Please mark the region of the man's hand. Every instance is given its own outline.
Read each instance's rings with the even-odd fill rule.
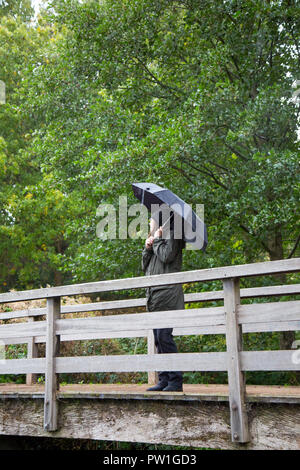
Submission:
[[[159,227],[159,229],[157,229],[154,235],[154,238],[161,238],[162,236],[162,227]]]
[[[152,247],[154,238],[155,237],[151,236],[150,237],[146,239],[145,245],[147,249],[150,249]]]

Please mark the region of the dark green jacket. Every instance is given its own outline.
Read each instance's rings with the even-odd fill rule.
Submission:
[[[150,249],[144,248],[142,254],[142,268],[146,276],[147,275],[152,275],[176,272],[181,271],[182,263],[182,252],[183,244],[182,240],[171,237],[170,239],[155,238],[152,246]],[[167,310],[184,309],[184,296],[181,283],[175,285],[171,285],[146,288],[147,310],[150,311],[160,311]]]

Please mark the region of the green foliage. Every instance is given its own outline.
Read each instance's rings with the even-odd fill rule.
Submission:
[[[0,4],[0,79],[6,83],[6,104],[0,104],[0,291],[136,276],[142,274],[140,264],[144,240],[101,240],[96,236],[97,208],[101,202],[118,206],[119,196],[128,195],[128,205],[136,202],[132,194],[131,183],[135,181],[152,181],[169,188],[191,204],[204,203],[209,242],[206,254],[185,250],[183,270],[278,259],[299,256],[299,117],[299,102],[291,99],[294,91],[293,85],[298,78],[300,16],[297,1],[266,2],[261,0],[234,1],[192,0],[106,0],[55,0],[35,23],[31,21],[30,1],[2,0]],[[85,354],[101,354],[108,346],[110,353],[145,353],[145,343],[141,340],[125,339],[96,345],[87,343],[76,348]],[[180,351],[224,351],[224,336],[181,337],[178,341]],[[278,349],[279,333],[245,337],[247,349]],[[295,376],[276,373],[260,375],[255,372],[247,375],[248,382],[295,383]],[[299,274],[278,278],[267,277],[243,280],[242,287],[299,281]],[[226,382],[226,374],[188,373],[185,380],[192,382]],[[186,292],[222,289],[221,282],[184,286]],[[94,380],[121,380],[125,377],[99,375]],[[130,376],[131,381],[146,381],[145,374]],[[144,295],[144,291],[124,292],[119,296]],[[19,349],[13,346],[10,354],[22,354]]]
[[[298,60],[294,52],[299,18],[294,2],[268,5],[262,2],[215,3],[211,1],[199,2],[148,1],[122,2],[118,0],[101,3],[60,1],[55,4],[55,21],[71,29],[73,41],[68,41],[66,55],[72,60],[73,76],[82,86],[89,82],[90,91],[86,96],[85,109],[77,108],[77,112],[87,125],[87,115],[93,116],[86,132],[82,133],[95,141],[85,142],[84,162],[73,161],[83,180],[97,199],[116,204],[118,195],[130,192],[130,183],[135,180],[151,180],[171,188],[191,203],[204,202],[210,241],[206,256],[193,252],[185,257],[185,268],[233,264],[270,258],[279,259],[292,254],[299,231],[299,219],[296,211],[299,200],[299,169],[296,136],[298,122],[297,105],[291,101]],[[97,248],[109,259],[108,264],[114,270],[114,259],[122,259],[123,242],[106,243],[107,252],[100,241],[88,247]],[[73,261],[64,265],[84,275],[81,261],[73,265],[78,256],[70,246]],[[136,268],[134,249],[127,258],[134,273]],[[86,220],[79,222],[86,227]]]
[[[1,132],[0,169],[6,173],[6,191],[1,192],[4,208],[0,242],[10,254],[10,262],[3,264],[0,283],[5,287],[24,287],[95,280],[141,274],[139,257],[143,244],[142,240],[101,240],[96,237],[96,209],[101,202],[117,205],[119,196],[126,193],[129,205],[134,202],[130,182],[141,180],[154,181],[171,189],[192,204],[204,202],[209,238],[208,253],[186,252],[183,269],[190,269],[282,258],[297,254],[299,187],[299,172],[297,136],[298,104],[291,99],[298,66],[297,49],[299,14],[295,2],[215,2],[211,0],[189,2],[140,0],[131,2],[115,0],[105,2],[60,0],[53,3],[36,24],[23,23],[11,16],[2,18],[6,41],[25,41],[26,47],[16,47],[16,52],[8,57],[4,50],[0,54],[7,67],[8,98]],[[7,129],[8,120],[15,136]]]
[[[0,0],[0,18],[3,16],[8,16],[17,17],[21,18],[24,22],[30,21],[33,15],[34,11],[31,4],[31,0]]]

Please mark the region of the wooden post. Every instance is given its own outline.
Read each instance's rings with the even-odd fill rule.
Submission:
[[[35,338],[31,337],[27,344],[27,359],[37,358],[38,356],[37,344],[35,342]],[[31,385],[37,382],[37,375],[32,373],[28,373],[26,376],[26,385]],[[32,322],[35,321],[35,317],[28,317],[28,322]]]
[[[149,330],[148,332],[147,343],[147,347],[148,347],[147,351],[149,355],[156,354],[157,352],[154,340],[154,337],[153,330]],[[158,372],[154,371],[150,372],[148,372],[148,384],[151,385],[158,383]]]
[[[248,421],[245,403],[245,377],[240,365],[240,352],[242,349],[242,332],[241,327],[238,323],[238,307],[240,303],[240,297],[239,278],[227,279],[223,280],[224,296],[224,303],[226,322],[226,338],[228,362],[228,373],[229,395],[232,442],[248,442],[250,439],[248,425]]]
[[[44,412],[44,427],[46,431],[53,431],[57,430],[57,404],[56,395],[59,385],[58,377],[55,368],[55,359],[59,353],[59,338],[56,334],[56,319],[58,319],[60,315],[60,297],[47,298],[47,321],[46,344],[46,360],[45,383]]]

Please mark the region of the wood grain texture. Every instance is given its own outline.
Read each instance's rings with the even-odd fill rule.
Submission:
[[[101,383],[93,384],[61,384],[60,389],[57,393],[58,399],[70,398],[71,399],[80,399],[84,398],[93,399],[104,399],[109,398],[111,399],[156,400],[201,401],[229,401],[229,393],[228,384],[183,384],[183,392],[147,392],[148,384],[122,384],[118,383],[106,384]],[[281,403],[300,404],[300,386],[246,385],[246,403]],[[0,384],[0,399],[12,398],[21,399],[25,398],[38,399],[44,398],[44,385],[39,383],[29,386],[24,384],[4,383]]]
[[[146,306],[146,298],[138,298],[134,299],[129,299],[109,301],[94,302],[74,305],[72,304],[61,306],[61,314],[108,310],[132,308]],[[300,294],[300,284],[293,284],[289,285],[269,286],[262,287],[246,288],[240,289],[240,298],[251,298],[271,296],[278,296]],[[185,303],[202,302],[209,301],[224,300],[224,293],[222,289],[218,291],[214,291],[194,293],[185,294],[184,299]],[[41,316],[47,314],[47,308],[30,308],[26,309],[22,309],[9,312],[0,312],[0,320],[4,320],[32,316]]]
[[[56,322],[60,315],[60,298],[53,298],[47,299],[47,320],[46,343],[45,374],[45,386],[44,409],[44,426],[47,431],[57,431],[57,419],[58,407],[56,393],[59,385],[56,367],[57,361],[57,357],[59,354],[59,337],[56,331]]]
[[[226,322],[226,339],[227,355],[228,375],[231,425],[232,442],[240,442],[244,443],[249,441],[248,417],[247,416],[245,401],[245,379],[241,364],[240,352],[242,351],[242,329],[238,322],[240,302],[239,278],[223,280],[224,298],[224,303]]]
[[[66,341],[89,340],[112,338],[128,338],[147,337],[150,330],[144,329],[139,330],[105,331],[98,331],[91,333],[82,332],[75,334],[71,334],[61,335],[60,340],[62,342]],[[300,321],[289,321],[291,322],[281,321],[283,322],[248,323],[242,326],[243,333],[258,332],[285,331],[300,331]],[[173,330],[173,336],[190,335],[223,334],[225,334],[225,325],[208,326],[192,327],[175,327]],[[5,344],[24,344],[30,342],[31,337],[22,337],[16,338],[11,337],[2,339]],[[36,343],[45,343],[46,337],[44,336],[35,336],[32,340]]]
[[[40,373],[45,373],[45,366],[46,366],[44,358],[39,358],[35,359],[10,359],[0,362],[0,374],[22,374],[37,373],[42,374]]]
[[[182,353],[145,355],[141,354],[137,355],[92,356],[70,357],[60,357],[56,359],[56,369],[58,373],[71,373],[80,372],[84,373],[101,372],[123,372],[154,371],[166,370],[175,371],[179,370],[186,371],[196,370],[209,371],[223,371],[227,370],[227,356],[225,352],[212,352],[210,353]]]
[[[38,351],[37,344],[34,337],[30,337],[29,341],[27,343],[27,358],[30,359],[37,358],[38,356]],[[36,382],[37,378],[36,374],[34,374],[30,373],[26,375],[26,383],[27,385],[31,385]],[[28,323],[33,322],[35,321],[35,317],[28,317]]]
[[[243,371],[298,371],[300,370],[299,354],[297,357],[296,355],[296,350],[275,350],[273,351],[243,351],[240,353],[241,361],[241,366]]]
[[[273,302],[263,303],[255,303],[247,305],[240,305],[239,309],[238,322],[241,324],[255,323],[296,321],[300,321],[300,300],[296,301]]]
[[[46,325],[47,325],[46,321],[38,321],[33,323],[32,322],[16,323],[5,325],[0,325],[0,339],[19,338],[24,338],[24,343],[27,342],[26,338],[31,336],[46,335]]]
[[[56,373],[125,372],[131,372],[146,371],[155,372],[163,369],[174,370],[195,371],[226,371],[228,358],[225,352],[209,353],[187,353],[151,355],[125,355],[103,356],[59,357],[55,360]],[[293,363],[293,356],[296,352],[296,350],[278,351],[243,351],[240,353],[241,363],[241,370],[246,371],[283,371],[288,370],[295,371],[300,370],[300,363]],[[14,374],[45,373],[46,362],[44,358],[39,358],[35,359],[9,359],[0,365],[0,374]]]
[[[58,420],[58,431],[50,433],[43,428],[43,399],[10,399],[0,400],[0,434],[22,436],[38,436],[74,438],[148,443],[220,449],[284,450],[300,450],[300,405],[295,405],[252,403],[248,405],[250,433],[251,441],[245,444],[231,443],[229,408],[227,403],[205,401],[186,403],[169,400],[121,400],[107,399],[91,400],[83,399],[61,399]]]
[[[212,307],[210,308],[175,310],[159,312],[152,312],[133,314],[113,315],[100,317],[96,317],[65,319],[61,319],[56,321],[57,334],[62,335],[66,334],[93,333],[96,331],[105,331],[109,330],[113,331],[132,330],[141,330],[157,328],[181,327],[211,325],[221,325],[225,323],[224,311],[224,307]]]
[[[157,354],[157,349],[155,345],[155,342],[153,330],[148,330],[147,339],[147,353],[148,355],[152,355]],[[148,372],[148,384],[151,385],[158,383],[158,372],[156,371],[151,371],[153,372]]]

